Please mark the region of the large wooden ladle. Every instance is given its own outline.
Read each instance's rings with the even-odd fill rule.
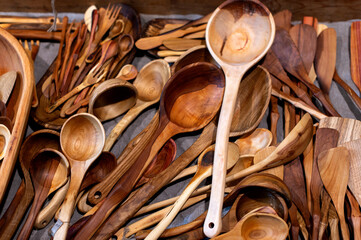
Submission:
[[[172,221],[176,216],[191,194],[200,183],[206,178],[210,176],[212,172],[213,162],[213,154],[215,146],[212,145],[205,150],[200,156],[198,160],[198,168],[196,173],[179,198],[175,203],[171,209],[163,219],[151,232],[145,239],[147,240],[158,239],[159,237]],[[232,168],[239,158],[239,150],[238,146],[234,143],[229,143],[228,148],[229,154],[227,160],[227,169]]]
[[[35,195],[32,207],[25,223],[22,228],[20,233],[17,239],[28,239],[30,235],[35,221],[38,213],[42,206],[48,195],[57,190],[67,182],[69,173],[69,164],[65,156],[60,152],[56,150],[48,148],[49,149],[45,148],[38,153],[31,161],[30,172],[35,191]]]
[[[245,72],[261,58],[263,57],[270,47],[273,41],[275,33],[275,24],[271,13],[264,5],[257,0],[251,1],[244,1],[228,0],[219,6],[213,13],[208,23],[206,31],[206,42],[209,50],[214,59],[220,64],[226,76],[226,87],[221,111],[219,119],[219,126],[217,130],[214,165],[212,178],[212,182],[215,183],[212,187],[209,209],[204,225],[204,231],[207,237],[214,237],[221,231],[221,215],[224,192],[226,169],[227,149],[227,145],[232,117],[235,105],[239,84]]]
[[[138,93],[137,98],[135,104],[123,117],[112,130],[109,136],[107,137],[104,149],[104,151],[109,151],[117,139],[120,135],[125,129],[143,110],[159,101],[163,87],[170,77],[170,71],[169,64],[160,58],[159,60],[152,61],[143,67],[136,78],[133,83]]]
[[[71,169],[71,178],[70,185],[57,221],[51,230],[54,236],[54,239],[65,239],[69,225],[70,219],[74,210],[75,201],[84,176],[87,170],[94,160],[101,154],[105,140],[105,134],[103,126],[97,118],[90,114],[86,113],[81,113],[72,116],[63,125],[60,135],[60,142],[62,150],[67,157],[69,161]]]
[[[214,65],[209,63],[195,63],[184,68],[173,76],[166,84],[162,93],[160,104],[159,117],[159,125],[152,136],[150,141],[132,167],[132,171],[128,171],[117,183],[96,212],[79,231],[75,238],[78,239],[89,239],[106,219],[112,211],[129,193],[136,182],[140,177],[147,166],[159,150],[169,138],[179,133],[195,131],[204,127],[214,118],[220,106],[224,91],[224,77],[220,69]]]

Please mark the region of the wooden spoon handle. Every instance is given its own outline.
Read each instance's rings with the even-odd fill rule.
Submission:
[[[198,167],[196,166],[198,165],[194,165],[194,166],[189,167],[185,169],[174,178],[170,181],[172,182],[177,181],[177,180],[190,175],[195,173],[196,172]]]
[[[225,91],[218,123],[214,156],[212,180],[212,187],[207,216],[204,225],[204,232],[207,237],[214,237],[220,233],[222,226],[221,215],[223,203],[226,172],[226,163],[228,148],[229,134],[238,91],[240,82],[244,73],[235,71],[227,77]]]
[[[38,30],[8,30],[9,34],[10,33],[17,38],[24,39],[35,39],[53,41],[60,41],[61,39],[61,32],[50,32]]]
[[[187,34],[200,31],[206,29],[207,24],[202,24],[202,25],[195,27],[191,27],[187,29],[183,30],[177,30],[170,33],[152,37],[142,38],[138,40],[135,44],[137,48],[143,50],[147,50],[160,46],[164,40],[170,38],[181,37]]]
[[[333,79],[345,90],[354,101],[355,103],[361,111],[361,100],[360,98],[351,87],[344,82],[338,74],[336,70],[334,73]]]
[[[54,226],[52,227],[51,231],[53,238],[53,240],[61,240],[59,239],[65,240],[69,226],[70,220],[73,214],[78,192],[80,188],[84,173],[79,172],[81,171],[76,171],[72,170],[71,173],[72,171],[71,179],[68,191],[66,195],[60,211],[58,219]]]
[[[193,177],[191,181],[186,187],[180,196],[171,209],[166,215],[159,223],[149,234],[145,239],[146,240],[155,240],[159,238],[159,237],[163,232],[169,225],[173,220],[179,212],[191,194],[197,187],[209,174],[212,168],[208,168],[209,171],[201,172],[201,174],[197,174]]]
[[[150,105],[145,103],[143,104],[137,107],[137,105],[128,111],[111,131],[105,142],[104,151],[110,151],[115,142],[122,133],[127,127],[144,109]]]

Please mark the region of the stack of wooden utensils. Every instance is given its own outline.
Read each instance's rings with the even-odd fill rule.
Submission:
[[[121,4],[98,9],[92,5],[85,14],[85,21],[68,23],[67,17],[55,22],[59,30],[50,34],[45,31],[50,25],[49,19],[42,18],[27,23],[0,23],[20,39],[56,40],[60,43],[57,57],[34,89],[33,109],[31,115],[34,121],[44,128],[29,135],[22,144],[19,160],[23,178],[15,196],[0,219],[0,239],[29,239],[33,228],[42,229],[52,222],[49,234],[55,239],[126,239],[132,237],[139,239],[206,239],[203,223],[207,222],[207,210],[192,221],[180,226],[167,228],[180,211],[210,198],[211,185],[198,186],[213,174],[213,156],[217,149],[216,133],[223,125],[217,122],[222,103],[229,81],[224,63],[214,58],[217,47],[204,40],[213,30],[206,29],[208,21],[212,21],[212,13],[196,20],[154,19],[147,24],[142,38],[138,39],[139,19],[128,6]],[[333,105],[330,91],[332,80],[344,88],[361,111],[361,98],[341,79],[336,70],[337,36],[335,30],[319,23],[315,17],[304,17],[302,24],[291,25],[292,13],[285,10],[269,16],[276,29],[264,57],[246,72],[234,100],[234,114],[230,114],[230,142],[226,142],[226,156],[225,199],[219,204],[226,213],[220,220],[219,229],[212,239],[357,239],[361,239],[361,212],[360,171],[361,121],[353,119],[342,118]],[[154,105],[158,107],[153,119],[135,138],[129,139],[122,153],[116,157],[110,152],[119,137],[141,112]],[[356,85],[361,89],[361,68],[357,49],[361,49],[361,22],[353,22],[351,28],[351,73]],[[192,178],[181,195],[156,203],[148,203],[169,185],[193,174]],[[163,59],[153,60],[138,71],[131,63],[135,54],[135,46]],[[194,143],[184,152],[176,155],[177,147],[173,139],[177,134],[188,135],[200,133]],[[33,65],[39,46],[39,42],[25,42],[24,46]],[[121,119],[106,138],[102,123],[121,115]],[[9,91],[0,76],[1,101],[5,104]],[[257,128],[268,110],[269,129]],[[69,223],[75,209],[85,215]],[[27,217],[23,218],[32,202],[31,209]],[[7,136],[0,132],[0,145],[2,149],[2,136]],[[6,107],[0,106],[1,116]],[[190,164],[198,157],[197,165]],[[32,35],[20,35],[29,31]]]

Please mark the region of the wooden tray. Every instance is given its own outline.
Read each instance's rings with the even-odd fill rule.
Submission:
[[[0,163],[1,164],[0,171],[1,180],[0,183],[0,204],[3,199],[16,162],[22,140],[27,126],[31,103],[33,83],[34,83],[34,76],[33,69],[25,51],[16,38],[14,37],[4,29],[0,28],[0,50],[1,54],[0,59],[0,74],[13,70],[17,72],[17,79],[12,93],[7,104],[7,116],[11,119],[12,125],[12,132],[8,148],[7,148],[4,159]]]

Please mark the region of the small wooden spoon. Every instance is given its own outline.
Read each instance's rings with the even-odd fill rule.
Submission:
[[[60,135],[60,141],[62,150],[69,160],[71,169],[71,179],[69,189],[60,212],[57,222],[51,230],[54,239],[65,239],[69,225],[70,219],[74,210],[75,201],[85,173],[91,164],[100,154],[104,145],[105,135],[103,127],[99,121],[92,115],[86,113],[82,113],[71,116],[63,125]]]
[[[124,80],[116,79],[109,79],[109,80],[102,82],[93,92],[90,96],[89,101],[88,112],[94,115],[101,121],[107,121],[117,117],[121,115],[130,109],[135,105],[137,98],[137,90],[134,85]],[[105,151],[109,151],[109,149],[105,149]]]
[[[133,49],[134,45],[134,40],[132,36],[128,34],[125,34],[121,36],[118,41],[119,52],[112,64],[111,68],[110,69],[110,77],[112,78],[116,77],[115,76],[119,71],[121,66],[123,65],[119,64],[128,53]]]
[[[347,188],[347,184],[349,177],[349,171],[350,167],[348,150],[344,147],[336,147],[323,152],[318,156],[318,164],[320,172],[321,177],[325,187],[331,198],[334,204],[340,220],[341,228],[343,239],[348,239],[350,238],[347,224],[345,220],[344,211],[344,201],[346,193]]]
[[[361,21],[356,21],[351,23],[350,38],[350,49],[351,69],[351,76],[353,81],[360,91],[361,91],[361,77],[360,71],[361,73],[361,68],[359,58],[359,49],[361,48],[359,40],[361,39],[361,30],[360,32],[361,25]]]
[[[267,239],[277,239],[281,240],[285,239],[288,235],[288,226],[286,222],[282,219],[276,215],[272,214],[264,213],[249,213],[240,221],[236,225],[231,231],[225,234],[219,236],[211,239],[218,240],[226,240],[237,239],[244,240]]]
[[[52,149],[43,149],[32,159],[30,168],[30,172],[35,192],[34,202],[31,209],[26,221],[21,230],[18,236],[18,239],[27,239],[29,238],[35,221],[38,213],[47,197],[53,192],[62,186],[67,182],[69,173],[69,164],[67,160],[63,154],[56,150]]]
[[[205,150],[200,156],[198,160],[198,168],[196,173],[190,182],[186,187],[180,197],[173,206],[173,207],[170,211],[163,219],[151,232],[145,239],[148,240],[157,239],[172,221],[176,216],[182,207],[189,197],[190,195],[201,182],[208,177],[211,176],[212,170],[213,155],[215,146],[213,145]],[[229,153],[227,160],[227,169],[232,168],[239,158],[239,149],[237,145],[233,143],[229,143],[228,149]]]
[[[272,44],[275,32],[275,24],[271,13],[263,4],[258,1],[240,1],[228,0],[219,6],[213,13],[208,22],[206,33],[206,40],[207,46],[212,56],[221,66],[226,76],[226,87],[221,111],[219,119],[219,127],[217,131],[214,165],[214,172],[212,176],[213,185],[210,200],[209,209],[206,220],[204,224],[204,231],[207,237],[213,237],[217,235],[221,229],[221,215],[226,172],[227,146],[232,117],[236,102],[236,98],[240,82],[245,72],[265,55]],[[242,9],[241,13],[238,9]]]
[[[131,64],[127,64],[123,66],[116,77],[114,78],[116,78],[127,81],[132,80],[136,78],[138,74],[138,70],[137,69],[134,65]]]
[[[149,63],[143,67],[137,76],[133,83],[134,86],[138,93],[135,104],[123,117],[112,130],[106,140],[104,151],[109,151],[114,144],[117,139],[120,135],[125,129],[143,110],[159,101],[163,88],[165,84],[168,80],[170,76],[170,71],[169,64],[163,60],[154,60]]]

